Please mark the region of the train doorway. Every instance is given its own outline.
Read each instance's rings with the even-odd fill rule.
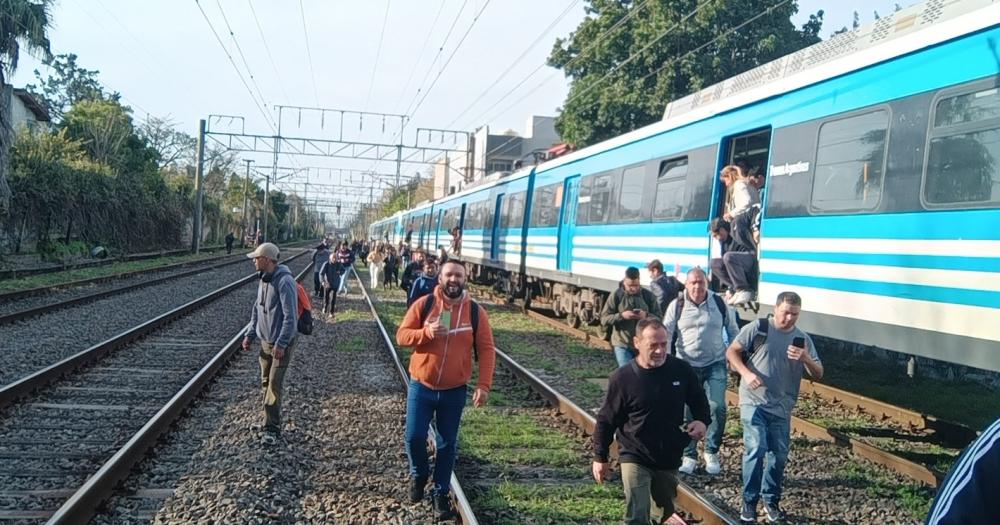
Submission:
[[[576,175],[565,180],[562,193],[561,211],[562,215],[558,228],[557,251],[557,269],[566,272],[570,272],[572,268],[572,247],[576,221],[576,214],[578,206],[580,179],[580,175]]]
[[[771,136],[771,127],[757,130],[730,137],[724,141],[723,166],[734,165],[739,166],[745,174],[751,175],[755,174],[766,175],[769,159]],[[716,216],[723,216],[730,206],[732,197],[732,187],[726,187],[720,184],[721,191]]]

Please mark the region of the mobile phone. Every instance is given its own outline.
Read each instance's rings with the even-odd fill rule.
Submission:
[[[795,337],[792,342],[792,346],[794,346],[798,348],[805,348],[805,339],[802,337]]]
[[[439,321],[441,325],[450,330],[451,326],[451,310],[443,310],[440,317]]]
[[[640,314],[641,310],[642,309],[633,309],[632,312],[637,315]]]

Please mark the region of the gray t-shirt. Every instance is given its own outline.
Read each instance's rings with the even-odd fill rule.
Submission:
[[[789,417],[798,395],[802,376],[805,367],[801,362],[790,360],[787,356],[787,349],[795,337],[804,337],[807,350],[815,362],[821,363],[813,342],[808,335],[796,327],[788,333],[778,330],[771,319],[765,343],[752,357],[747,365],[759,378],[763,385],[754,389],[749,388],[744,381],[740,383],[740,404],[758,406],[767,412],[784,417]],[[751,322],[743,327],[736,339],[744,348],[749,350],[757,333],[758,322]]]

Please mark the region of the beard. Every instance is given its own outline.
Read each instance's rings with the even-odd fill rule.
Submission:
[[[443,291],[444,295],[450,299],[457,299],[461,297],[464,292],[464,286],[460,284],[445,284],[443,287]]]

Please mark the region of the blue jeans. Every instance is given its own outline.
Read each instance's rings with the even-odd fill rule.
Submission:
[[[416,381],[411,379],[407,402],[405,445],[410,467],[411,476],[418,479],[427,479],[429,472],[427,445],[428,426],[434,417],[437,434],[436,445],[437,449],[433,479],[435,494],[447,494],[450,489],[450,480],[457,454],[457,435],[462,414],[466,401],[466,385],[446,390],[433,390]]]
[[[349,269],[345,269],[344,273],[341,275],[340,282],[338,289],[338,293],[346,293]]]
[[[721,447],[726,420],[726,408],[725,397],[727,382],[727,362],[723,360],[705,367],[692,367],[708,399],[712,422],[707,429],[705,448],[705,452],[713,454],[717,453]],[[684,449],[684,456],[691,458],[696,458],[697,442],[692,440],[690,444]],[[689,421],[692,417],[690,409],[685,407],[685,420]]]
[[[615,357],[619,367],[624,367],[632,360],[636,357],[636,353],[634,349],[627,347],[615,346],[614,351]]]
[[[744,452],[742,466],[743,488],[743,501],[755,506],[762,494],[766,504],[774,506],[780,504],[783,473],[789,452],[790,434],[790,420],[788,415],[780,416],[767,412],[755,406],[740,404],[740,411],[743,428]],[[765,469],[765,458],[768,464]]]

